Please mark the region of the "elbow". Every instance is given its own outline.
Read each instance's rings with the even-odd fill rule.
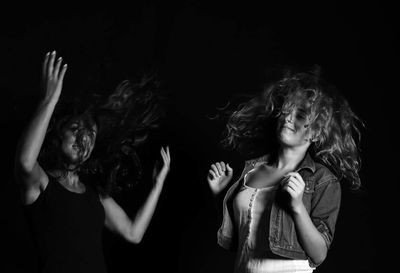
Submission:
[[[125,239],[129,242],[133,244],[138,244],[142,241],[143,237],[143,234],[139,234],[138,232],[133,231],[131,232],[126,236],[125,235]]]
[[[321,255],[317,257],[312,259],[313,263],[317,265],[323,264],[322,263],[325,259],[326,258],[326,254],[321,254]]]
[[[310,257],[312,262],[314,265],[318,266],[323,263],[327,256],[327,250],[325,249],[323,250],[322,251],[317,254],[319,255],[315,255],[312,257]]]
[[[135,237],[133,237],[128,241],[133,244],[137,244],[141,243],[143,237],[139,236]]]
[[[19,157],[21,158],[17,158],[15,162],[15,170],[19,171],[17,172],[22,172],[26,174],[31,173],[33,170],[36,163],[36,161],[31,160],[25,157]]]

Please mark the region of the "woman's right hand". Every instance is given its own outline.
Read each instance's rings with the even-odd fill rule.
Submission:
[[[220,193],[228,184],[232,178],[233,173],[233,169],[227,164],[221,161],[211,165],[211,169],[209,171],[207,178],[207,180],[212,191],[214,195],[216,195]]]
[[[42,84],[43,92],[44,98],[43,96],[44,101],[58,100],[61,93],[63,82],[64,76],[67,68],[67,64],[64,64],[61,68],[62,61],[62,57],[59,57],[55,62],[56,56],[56,51],[47,53],[44,59],[42,71]]]

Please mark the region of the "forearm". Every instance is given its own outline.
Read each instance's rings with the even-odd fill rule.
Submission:
[[[21,137],[18,144],[16,158],[16,163],[20,167],[29,172],[33,169],[37,161],[38,156],[42,146],[46,133],[50,120],[55,108],[58,99],[55,98],[44,101],[41,101],[31,121],[26,128]]]
[[[293,212],[293,219],[295,223],[297,234],[298,239],[304,250],[314,263],[318,264],[322,262],[325,258],[327,254],[327,247],[325,241],[320,233],[314,225],[307,211],[303,204],[297,211]]]
[[[144,235],[147,229],[152,218],[158,202],[160,194],[162,190],[164,182],[159,182],[153,187],[146,200],[142,206],[137,213],[131,225],[131,236],[136,242],[140,242]]]

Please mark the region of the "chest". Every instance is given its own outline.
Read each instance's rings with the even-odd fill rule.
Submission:
[[[250,169],[244,176],[244,184],[250,187],[259,189],[277,185],[281,182],[283,178],[285,173],[265,164],[259,164]]]
[[[74,193],[81,194],[85,193],[86,189],[85,185],[81,182],[80,182],[78,178],[74,179],[71,179],[70,182],[66,179],[58,181],[55,181],[58,183],[67,190]]]
[[[93,191],[88,188],[83,188],[84,193],[79,193],[71,191],[56,181],[51,181],[47,188],[45,193],[42,197],[41,208],[40,210],[48,226],[55,230],[67,230],[70,232],[80,233],[84,232],[95,233],[100,232],[104,222],[104,210],[98,197]]]

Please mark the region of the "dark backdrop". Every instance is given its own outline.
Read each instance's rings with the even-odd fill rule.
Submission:
[[[216,246],[216,231],[220,222],[215,211],[222,204],[215,204],[205,180],[209,165],[217,160],[230,161],[237,175],[241,170],[243,159],[240,155],[223,150],[218,144],[224,125],[222,121],[214,121],[207,118],[236,94],[252,94],[260,90],[265,82],[269,81],[280,67],[288,65],[305,69],[314,64],[320,64],[325,77],[339,88],[366,125],[362,132],[363,167],[361,174],[364,189],[357,193],[343,192],[342,208],[338,221],[335,239],[327,259],[316,272],[377,272],[390,264],[390,246],[397,234],[393,196],[396,178],[393,157],[396,140],[395,130],[398,123],[389,122],[390,103],[395,98],[396,60],[394,17],[393,7],[382,4],[346,4],[338,2],[320,2],[268,4],[248,3],[234,4],[230,1],[134,1],[128,6],[117,5],[84,7],[67,4],[42,6],[15,6],[2,9],[0,20],[0,60],[2,167],[3,178],[0,185],[1,200],[0,271],[9,272],[30,272],[35,268],[34,251],[16,186],[12,177],[13,156],[17,139],[31,115],[39,96],[40,71],[42,58],[47,51],[56,50],[69,65],[62,94],[66,99],[93,90],[107,95],[121,80],[154,71],[158,73],[163,93],[167,99],[165,104],[167,115],[161,127],[152,134],[149,140],[140,150],[147,174],[158,155],[160,145],[170,145],[172,157],[171,173],[166,183],[156,213],[141,245],[132,245],[109,233],[104,233],[104,246],[109,272],[231,272],[234,255]],[[149,176],[132,191],[114,197],[132,215],[150,188]]]

